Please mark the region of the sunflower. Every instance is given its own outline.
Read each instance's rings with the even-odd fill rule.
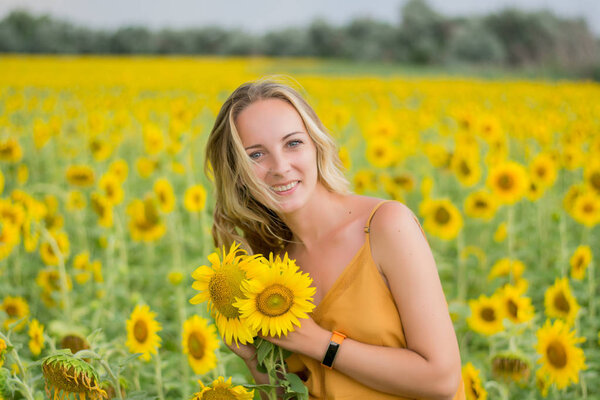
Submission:
[[[124,192],[121,186],[121,183],[119,179],[116,175],[110,173],[106,173],[99,179],[98,186],[101,192],[111,205],[114,206],[119,205],[123,200],[124,196]]]
[[[66,204],[67,211],[78,211],[83,210],[86,206],[86,200],[82,192],[78,190],[69,191]]]
[[[541,394],[544,398],[547,397],[550,384],[546,375],[541,369],[537,369],[539,370],[536,370],[535,383],[537,388]]]
[[[520,279],[525,269],[525,265],[521,261],[516,259],[502,258],[497,261],[492,267],[490,272],[488,275],[488,280],[492,280],[499,277],[507,276],[512,278],[512,280],[517,281]]]
[[[502,242],[506,239],[507,235],[507,226],[506,222],[501,222],[503,223],[500,223],[493,236],[493,240],[498,243]]]
[[[160,324],[155,319],[155,313],[150,311],[147,305],[136,306],[126,324],[127,334],[127,339],[126,344],[131,353],[142,353],[140,358],[146,361],[150,360],[152,354],[156,354],[161,345],[161,339],[157,333],[162,329]]]
[[[91,207],[98,217],[98,225],[102,227],[109,228],[113,226],[114,219],[113,218],[113,205],[109,199],[105,196],[99,193],[95,192],[91,194]]]
[[[569,330],[569,327],[560,320],[555,320],[552,325],[548,319],[542,328],[538,329],[536,334],[537,338],[536,350],[541,356],[537,363],[542,364],[540,368],[543,374],[547,376],[549,384],[556,383],[557,389],[562,389],[568,386],[572,383],[578,383],[580,371],[587,368],[585,364],[585,355],[582,349],[576,346],[577,344],[585,341],[585,338],[575,337],[575,330]]]
[[[10,224],[0,220],[0,261],[5,259],[9,257],[13,250],[19,242],[19,232],[17,228]]]
[[[29,344],[28,342],[31,353],[35,356],[38,356],[41,352],[44,346],[44,338],[43,334],[44,330],[44,326],[40,324],[37,319],[33,319],[30,323],[28,332],[30,339]]]
[[[39,251],[42,259],[45,264],[49,266],[55,266],[59,264],[59,255],[55,253],[55,251],[53,247],[49,241],[45,241],[41,243]],[[63,262],[68,258],[70,250],[70,243],[67,234],[63,232],[50,232],[50,234],[54,240],[57,246],[60,253],[60,257],[62,257]]]
[[[425,219],[423,226],[430,233],[444,240],[450,240],[456,238],[463,225],[463,219],[459,211],[449,199],[440,199],[436,200],[428,199],[421,203],[420,210]]]
[[[213,369],[216,365],[217,361],[215,351],[220,346],[214,325],[209,325],[207,320],[195,315],[184,322],[183,329],[183,339],[182,341],[183,353],[188,355],[188,360],[195,374],[203,374]]]
[[[217,327],[227,344],[231,344],[233,339],[237,343],[252,343],[255,333],[245,321],[241,319],[239,310],[234,304],[236,300],[244,298],[242,290],[242,282],[246,280],[250,270],[255,270],[263,265],[256,256],[247,256],[243,250],[239,249],[239,244],[233,243],[228,253],[223,249],[207,256],[211,266],[202,265],[191,274],[195,280],[192,287],[200,292],[190,300],[191,305],[207,302],[207,307],[215,317]]]
[[[124,159],[119,159],[114,161],[110,164],[108,172],[117,177],[122,184],[126,179],[128,175],[129,168],[127,163]]]
[[[600,196],[600,162],[596,161],[596,162],[591,163],[585,167],[584,172],[584,180],[588,187],[592,189],[596,194]]]
[[[201,386],[201,391],[195,393],[190,400],[210,400],[214,399],[225,400],[252,400],[254,396],[254,390],[246,390],[242,385],[234,386],[231,382],[231,376],[226,382],[223,376],[219,376],[218,379],[214,380],[210,386],[206,386],[200,381],[198,381]]]
[[[567,324],[572,325],[576,317],[580,307],[571,292],[568,280],[565,276],[564,278],[556,278],[554,285],[550,286],[545,292],[544,300],[546,315],[552,318],[561,318],[565,320]]]
[[[520,288],[510,285],[505,285],[498,290],[500,301],[504,308],[504,315],[510,319],[513,323],[521,323],[529,321],[534,318],[535,311],[530,298],[523,296]]]
[[[563,208],[570,214],[572,214],[573,209],[575,202],[579,196],[586,192],[585,186],[581,184],[577,184],[571,186],[567,191],[563,199]]]
[[[375,168],[387,168],[394,164],[398,158],[398,152],[390,139],[379,137],[374,137],[367,140],[366,157],[367,161]]]
[[[47,268],[39,270],[36,279],[36,283],[42,290],[42,299],[47,307],[52,307],[57,306],[52,296],[53,293],[60,291],[61,286],[60,275],[58,271],[54,268]],[[67,290],[72,290],[72,283],[71,279],[69,275],[66,275]]]
[[[0,310],[1,309],[7,314],[8,318],[4,322],[4,329],[8,330],[9,325],[29,315],[29,306],[25,299],[21,297],[14,297],[8,296],[4,298],[3,302],[0,306]],[[18,331],[22,330],[25,325],[25,319],[18,324],[13,329],[18,332]]]
[[[466,198],[464,204],[465,214],[470,217],[482,219],[488,221],[492,219],[496,213],[498,205],[493,196],[488,192],[484,190],[478,190],[469,194]]]
[[[69,333],[62,338],[60,342],[60,348],[65,349],[69,349],[73,355],[82,350],[89,349],[90,347],[85,338],[81,335],[77,333]]]
[[[162,212],[166,213],[170,213],[174,210],[175,202],[175,197],[173,188],[169,181],[164,178],[162,178],[155,181],[153,188],[155,194],[158,200],[159,206]]]
[[[45,388],[48,398],[59,399],[69,398],[72,393],[81,400],[100,400],[108,397],[105,391],[101,389],[98,385],[99,380],[96,372],[91,365],[83,360],[68,354],[57,354],[45,358],[42,362],[42,370],[45,381]],[[51,395],[54,390],[54,396]]]
[[[353,178],[353,186],[356,193],[360,194],[376,190],[377,184],[377,177],[372,170],[362,169],[357,171]]]
[[[165,141],[163,133],[157,125],[149,123],[144,128],[143,136],[145,152],[150,155],[155,155],[161,152],[165,145]]]
[[[264,266],[256,271],[256,275],[251,279],[242,283],[242,288],[246,298],[238,300],[234,305],[239,308],[242,318],[247,318],[248,322],[253,329],[261,330],[263,335],[280,336],[294,330],[293,325],[300,326],[299,318],[308,318],[308,314],[316,307],[312,302],[312,297],[317,289],[311,286],[312,280],[309,276],[298,271],[294,261],[289,259],[286,253],[282,260],[278,255],[275,259],[271,253],[269,260],[263,259]]]
[[[578,222],[588,227],[592,227],[600,222],[600,197],[591,191],[582,194],[575,199],[571,213],[572,217]]]
[[[504,352],[496,354],[492,357],[492,371],[493,375],[507,381],[510,380],[520,383],[524,383],[530,378],[532,367],[530,360],[524,355],[518,352]]]
[[[486,182],[499,202],[503,204],[513,204],[520,200],[525,195],[528,185],[527,179],[527,174],[523,166],[515,162],[506,162],[492,167],[489,174]]]
[[[19,162],[23,156],[23,151],[21,146],[16,138],[8,138],[4,140],[0,140],[0,161],[15,163]]]
[[[487,399],[487,392],[484,388],[482,384],[481,379],[479,376],[480,371],[474,367],[472,363],[468,362],[462,369],[462,377],[465,389],[466,400],[483,400]]]
[[[139,175],[143,178],[147,178],[152,175],[152,173],[156,170],[158,166],[158,162],[153,160],[146,157],[139,157],[136,161],[136,168]]]
[[[496,295],[489,297],[482,295],[476,300],[469,300],[469,304],[471,311],[471,316],[467,320],[469,327],[476,332],[486,335],[492,335],[501,331],[504,329],[502,321],[504,316],[504,310],[500,298]]]
[[[461,151],[453,154],[450,164],[450,168],[455,174],[461,185],[465,187],[470,187],[478,183],[481,177],[481,169],[478,157],[474,157],[469,151]]]
[[[147,196],[144,200],[135,199],[128,206],[127,211],[130,217],[129,223],[129,227],[132,238],[136,241],[142,241],[151,242],[159,239],[166,233],[166,227],[159,214],[155,200],[151,196]]]
[[[66,178],[69,184],[79,187],[89,187],[93,185],[95,180],[95,175],[93,170],[90,166],[86,165],[72,165],[67,168],[66,174]]]
[[[4,362],[4,358],[8,347],[5,341],[1,338],[0,339],[0,366],[1,368]]]
[[[585,277],[585,273],[587,268],[590,264],[592,257],[592,253],[590,247],[586,245],[580,245],[573,254],[570,259],[571,273],[571,277],[574,279],[581,280]]]
[[[199,212],[205,208],[206,198],[207,196],[205,188],[199,184],[190,187],[185,191],[184,200],[184,207],[190,212]]]
[[[450,164],[452,157],[452,155],[443,145],[429,143],[425,145],[424,150],[425,154],[428,158],[432,166],[439,168],[447,168]]]
[[[550,154],[542,153],[536,156],[529,166],[529,175],[532,181],[537,185],[543,188],[547,188],[552,186],[556,180],[557,176],[557,167],[556,163]]]
[[[24,207],[20,204],[15,202],[11,202],[10,200],[0,199],[0,221],[10,224],[17,229],[21,228],[26,218],[26,212]]]

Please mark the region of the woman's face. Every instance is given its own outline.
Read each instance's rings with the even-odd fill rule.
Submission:
[[[247,155],[253,162],[255,175],[268,185],[277,196],[282,212],[289,213],[299,209],[307,202],[313,192],[318,180],[316,153],[316,148],[306,129],[302,119],[294,107],[285,101],[278,99],[267,99],[257,101],[246,107],[237,117],[236,126]]]

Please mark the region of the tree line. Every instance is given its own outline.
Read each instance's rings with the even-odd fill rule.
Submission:
[[[593,35],[583,19],[562,18],[549,11],[526,12],[508,8],[485,16],[448,17],[436,12],[423,0],[410,0],[400,8],[398,23],[394,24],[369,18],[357,18],[344,25],[336,26],[323,19],[318,19],[305,26],[275,30],[262,34],[251,34],[242,30],[210,26],[196,28],[151,30],[140,26],[129,26],[110,31],[83,27],[45,15],[37,16],[21,10],[13,11],[0,21],[0,53],[84,54],[139,54],[304,56],[369,61],[399,62],[417,64],[444,65],[452,63],[489,64],[513,67],[545,67],[578,72],[600,79],[600,40]]]

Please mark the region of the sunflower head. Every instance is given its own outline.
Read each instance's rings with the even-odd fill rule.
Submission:
[[[54,391],[55,399],[60,394],[60,398],[74,394],[79,395],[81,399],[86,399],[95,400],[107,398],[107,393],[98,386],[98,378],[97,374],[90,364],[69,354],[57,354],[45,358],[42,362],[42,370],[46,385],[45,386],[47,395],[52,399],[51,392]]]
[[[60,344],[61,349],[70,349],[73,355],[82,350],[89,349],[89,345],[84,337],[76,333],[71,333],[66,335],[61,339]]]
[[[479,375],[480,371],[469,361],[462,369],[462,376],[465,389],[466,398],[470,400],[487,400],[487,392],[483,386],[481,379]]]
[[[245,389],[242,385],[234,386],[231,382],[231,377],[226,381],[221,375],[218,379],[214,380],[211,385],[206,386],[200,381],[198,381],[201,386],[201,391],[195,393],[190,400],[251,400],[254,395],[254,391]]]
[[[527,381],[530,377],[532,368],[531,363],[527,357],[522,354],[515,352],[505,352],[503,353],[499,353],[493,356],[492,361],[492,371],[493,375],[502,379],[523,383]]]
[[[156,354],[161,344],[161,339],[157,333],[162,329],[160,324],[155,319],[155,313],[151,312],[147,305],[138,305],[132,313],[129,320],[127,320],[127,338],[126,345],[132,353],[142,353],[140,358],[146,361],[150,360],[152,354]]]
[[[192,368],[196,374],[203,374],[213,369],[216,365],[216,359],[215,350],[220,346],[214,325],[209,325],[207,320],[195,315],[184,322],[183,329],[183,338],[182,343],[183,353],[188,355],[188,360]]]

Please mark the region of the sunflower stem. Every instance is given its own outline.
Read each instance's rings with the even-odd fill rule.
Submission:
[[[508,206],[507,214],[507,236],[508,252],[508,256],[511,261],[511,267],[509,270],[509,276],[511,284],[515,284],[514,280],[514,276],[513,272],[512,263],[514,260],[514,206]]]
[[[159,399],[161,400],[165,400],[163,390],[162,375],[161,366],[160,351],[157,351],[155,361],[155,372],[156,386],[158,394]]]
[[[68,322],[72,322],[72,318],[70,302],[68,291],[68,284],[67,275],[63,255],[56,241],[53,236],[49,233],[45,227],[41,227],[42,233],[45,239],[47,240],[51,247],[53,252],[56,256],[58,261],[58,265],[60,281],[60,290],[65,312],[65,315]]]
[[[183,329],[180,343],[182,344],[182,348],[180,354],[180,366],[184,376],[184,382],[182,390],[183,394],[183,398],[187,399],[189,396],[189,369],[187,365],[187,356],[183,352]],[[183,327],[186,317],[185,305],[184,296],[181,283],[179,284],[176,291],[177,304],[179,321],[179,326]]]
[[[31,389],[17,377],[16,376],[13,380],[17,385],[19,387],[19,391],[24,395],[27,400],[34,400],[33,394],[31,393]]]
[[[594,270],[594,261],[593,256],[588,266],[588,287],[589,309],[589,313],[588,315],[591,321],[595,321],[596,307],[596,292]],[[590,228],[586,226],[583,233],[582,244],[584,245],[588,245],[590,232]]]
[[[0,332],[0,339],[4,340],[8,347],[12,347],[12,353],[19,370],[19,372],[23,375],[23,379],[27,385],[29,381],[29,377],[26,369],[24,368],[17,351],[16,350],[14,346],[7,336],[6,336]]]
[[[466,298],[467,287],[466,264],[466,260],[462,257],[462,253],[464,248],[464,236],[462,228],[458,234],[457,240],[456,245],[457,243],[458,270],[457,285],[457,296],[460,301],[464,301]]]
[[[117,394],[117,398],[121,400],[123,399],[121,391],[120,383],[118,378],[113,372],[109,365],[105,360],[100,357],[98,359],[100,363],[106,371],[113,382]]]

